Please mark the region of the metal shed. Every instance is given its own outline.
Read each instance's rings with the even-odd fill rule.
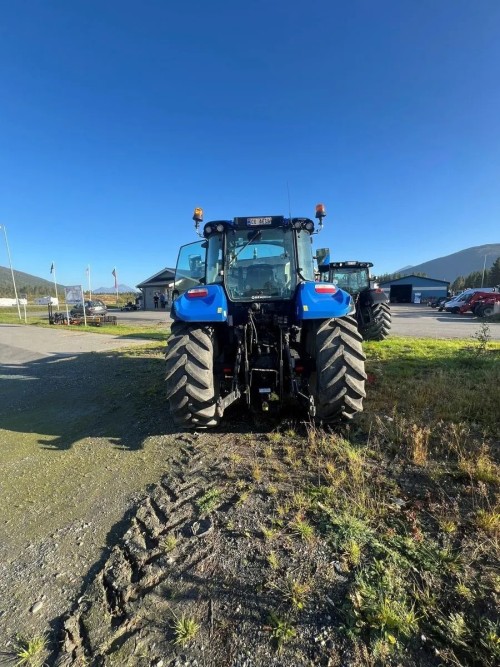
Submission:
[[[380,283],[380,287],[388,296],[391,303],[404,303],[425,302],[430,298],[438,298],[443,296],[447,296],[450,283],[447,281],[419,276],[411,274],[400,278]]]
[[[169,310],[171,303],[171,295],[175,272],[175,268],[164,268],[164,269],[145,280],[136,286],[142,292],[142,309],[147,310],[155,310],[154,299],[155,292],[159,296],[164,293],[167,301],[166,306]],[[161,307],[159,303],[158,307]]]

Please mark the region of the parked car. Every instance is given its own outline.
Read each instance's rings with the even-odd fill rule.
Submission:
[[[438,308],[448,300],[452,297],[448,296],[443,296],[441,297],[431,297],[429,300],[429,305],[433,308]]]
[[[461,306],[466,302],[468,298],[472,296],[475,292],[480,291],[480,288],[468,288],[456,295],[439,306],[438,310],[446,310],[447,312],[451,312],[458,313]]]
[[[107,311],[106,305],[103,301],[99,300],[85,300],[85,313],[87,316],[102,315],[106,315]],[[70,314],[72,317],[76,317],[83,316],[83,304],[77,304],[71,309]]]

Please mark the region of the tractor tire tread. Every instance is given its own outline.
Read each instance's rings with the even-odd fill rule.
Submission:
[[[316,420],[327,424],[342,420],[349,420],[357,413],[362,411],[365,395],[365,385],[366,375],[364,366],[365,358],[362,348],[362,338],[358,330],[355,318],[350,316],[340,318],[323,320],[313,332],[316,362],[315,385],[312,389],[316,405]]]
[[[381,341],[388,337],[389,335],[392,324],[390,308],[389,303],[381,303],[371,306],[371,311],[372,321],[365,327],[361,331],[362,335],[365,340],[376,340]]]
[[[217,426],[219,419],[217,412],[217,400],[213,369],[214,361],[214,331],[209,325],[192,325],[184,323],[174,322],[171,329],[171,335],[168,341],[166,355],[166,393],[169,403],[172,416],[175,424],[187,428],[196,428]]]

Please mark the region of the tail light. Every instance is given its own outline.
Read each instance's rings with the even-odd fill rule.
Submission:
[[[186,297],[189,298],[204,298],[208,296],[208,289],[206,288],[191,288],[193,289],[189,289],[186,293]]]
[[[330,284],[318,283],[319,284],[315,284],[315,290],[317,293],[326,294],[332,294],[336,292],[337,290],[335,286]]]

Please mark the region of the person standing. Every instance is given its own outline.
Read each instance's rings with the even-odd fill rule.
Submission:
[[[165,309],[166,305],[166,297],[164,293],[161,293],[160,298],[160,304],[162,309]]]
[[[154,295],[153,299],[154,303],[154,308],[157,309],[158,309],[159,299],[158,292],[155,292]]]

